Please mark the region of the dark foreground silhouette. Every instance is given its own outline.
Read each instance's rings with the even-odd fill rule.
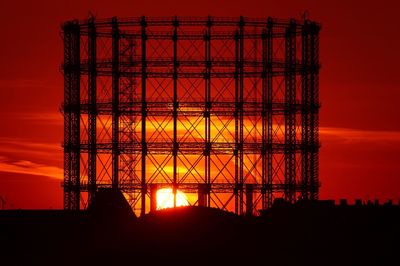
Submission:
[[[381,205],[337,206],[328,201],[314,202],[301,202],[292,206],[279,201],[269,211],[265,212],[259,217],[241,217],[220,210],[201,207],[184,207],[151,213],[142,218],[136,218],[119,191],[104,190],[99,192],[93,205],[86,211],[36,211],[14,210],[0,212],[0,265],[229,265],[400,265],[400,207],[396,205]]]

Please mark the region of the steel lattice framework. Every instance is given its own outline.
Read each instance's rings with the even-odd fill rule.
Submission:
[[[318,172],[318,155],[319,147],[318,126],[319,24],[306,20],[293,20],[207,17],[203,18],[142,18],[67,21],[62,27],[64,40],[64,143],[64,209],[85,208],[92,200],[94,192],[101,187],[111,187],[122,190],[135,211],[143,214],[154,208],[155,191],[159,188],[168,187],[185,192],[191,204],[216,207],[242,214],[268,208],[275,197],[282,197],[291,202],[301,199],[317,200],[319,187]]]

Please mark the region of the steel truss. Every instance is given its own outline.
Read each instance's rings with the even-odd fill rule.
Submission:
[[[318,51],[319,24],[309,21],[237,18],[142,18],[69,21],[63,24],[64,48],[64,103],[64,209],[85,208],[92,200],[96,190],[101,187],[110,187],[122,190],[135,211],[142,215],[154,208],[155,190],[166,187],[185,192],[191,204],[215,207],[243,214],[256,214],[258,210],[270,207],[274,198],[282,197],[291,202],[301,199],[317,200],[319,187],[318,172],[318,152],[319,148],[318,125],[319,100],[318,95],[319,56]]]

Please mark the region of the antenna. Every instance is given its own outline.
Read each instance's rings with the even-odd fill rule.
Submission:
[[[300,13],[300,17],[304,20],[308,20],[310,16],[310,14],[309,10],[305,10],[301,15]]]
[[[91,19],[95,19],[97,14],[94,14],[90,9],[88,12],[88,18]]]

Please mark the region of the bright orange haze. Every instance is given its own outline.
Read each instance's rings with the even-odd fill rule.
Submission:
[[[357,0],[353,1],[277,1],[251,0],[246,1],[206,0],[196,2],[179,0],[172,3],[159,0],[151,2],[142,1],[139,5],[129,0],[101,1],[56,1],[45,0],[20,2],[4,1],[0,2],[0,59],[0,196],[6,200],[6,208],[62,208],[62,190],[60,186],[63,164],[61,144],[63,137],[63,120],[58,110],[63,97],[63,79],[59,69],[63,53],[62,41],[59,34],[61,22],[75,18],[86,18],[90,12],[99,17],[110,17],[115,15],[123,17],[147,15],[152,16],[202,16],[213,15],[218,16],[283,17],[299,17],[307,9],[312,19],[322,23],[320,46],[322,67],[320,77],[320,98],[322,102],[320,117],[321,131],[320,178],[322,185],[320,193],[321,198],[367,198],[400,199],[400,128],[398,102],[400,98],[400,77],[397,64],[400,60],[400,45],[398,12],[400,5],[397,1],[374,2]]]

